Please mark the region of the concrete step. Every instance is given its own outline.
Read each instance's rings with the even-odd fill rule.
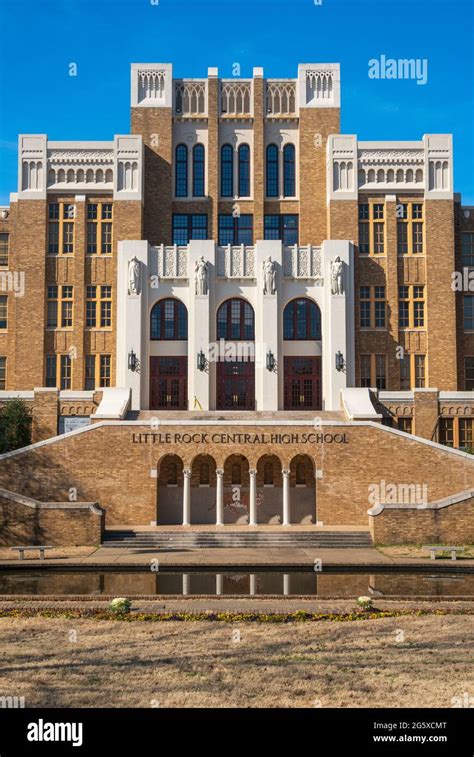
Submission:
[[[104,534],[103,546],[114,548],[148,548],[152,549],[161,548],[190,549],[215,548],[263,548],[294,547],[342,548],[346,547],[360,548],[373,546],[369,531],[333,532],[300,532],[288,533],[236,532],[226,533],[196,532],[186,533],[168,532],[123,531],[109,531]]]

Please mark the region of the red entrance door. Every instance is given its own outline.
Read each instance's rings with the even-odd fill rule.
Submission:
[[[286,410],[296,410],[300,409],[315,410],[319,410],[322,408],[321,397],[321,357],[285,357],[284,362],[284,404]]]
[[[255,367],[254,362],[248,361],[219,361],[217,364],[217,409],[228,409],[251,410],[255,410]]]
[[[183,410],[187,409],[187,357],[150,357],[150,409],[174,409]]]

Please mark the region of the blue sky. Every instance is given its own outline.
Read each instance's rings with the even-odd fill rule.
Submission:
[[[474,0],[323,0],[320,6],[313,0],[59,0],[57,0],[0,0],[0,27],[3,33],[0,54],[0,205],[8,202],[9,193],[17,188],[17,133],[47,133],[50,139],[112,139],[114,133],[129,132],[130,62],[173,62],[175,77],[206,76],[208,66],[218,66],[221,76],[231,77],[233,64],[239,63],[242,77],[252,76],[252,66],[263,66],[266,77],[295,77],[298,62],[341,62],[342,91],[341,132],[358,134],[360,140],[419,140],[424,133],[454,133],[456,191],[462,192],[464,204],[474,204]],[[428,60],[428,82],[422,87],[413,80],[374,80],[368,78],[368,61],[383,55],[392,58],[416,58]],[[77,63],[78,77],[68,76],[69,63]]]

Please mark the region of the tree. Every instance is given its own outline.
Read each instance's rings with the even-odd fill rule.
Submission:
[[[0,412],[0,453],[12,451],[31,444],[31,414],[29,409],[25,402],[19,398],[16,398],[7,402]]]

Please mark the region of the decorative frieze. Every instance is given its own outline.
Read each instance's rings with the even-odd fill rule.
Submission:
[[[297,84],[296,80],[277,80],[269,79],[266,83],[266,113],[267,117],[282,117],[295,116],[297,113]]]
[[[285,278],[304,279],[322,279],[323,275],[322,270],[322,252],[321,247],[311,245],[303,246],[293,245],[295,246],[285,246],[283,249],[283,273]]]
[[[242,279],[255,279],[255,255],[253,246],[235,246],[227,245],[229,246],[217,247],[216,254],[216,258],[217,276],[220,277]]]
[[[188,250],[187,246],[169,245],[161,245],[155,248],[157,256],[157,270],[159,278],[168,279],[188,279]]]
[[[221,116],[252,116],[252,80],[222,80],[220,90],[220,112]]]
[[[174,80],[174,114],[178,116],[186,117],[207,116],[207,80],[203,79],[198,79],[184,80]]]

